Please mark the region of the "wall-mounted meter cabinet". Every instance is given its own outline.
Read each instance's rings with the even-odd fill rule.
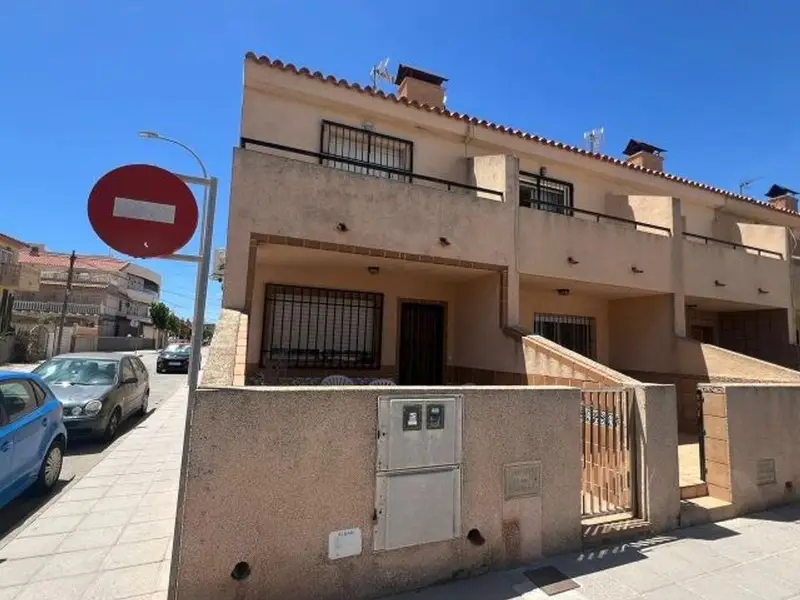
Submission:
[[[382,396],[378,400],[378,435],[376,493],[376,523],[374,537],[374,550],[389,550],[457,538],[461,533],[461,472],[462,450],[462,414],[463,398],[459,396],[406,397]]]

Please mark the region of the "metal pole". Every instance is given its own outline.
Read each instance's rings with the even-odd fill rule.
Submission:
[[[211,177],[206,192],[207,204],[202,225],[201,239],[209,242],[202,245],[202,254],[197,273],[192,339],[192,351],[188,384],[190,399],[197,389],[202,348],[202,334],[206,304],[210,268],[212,239],[217,188],[217,178]]]
[[[74,264],[76,260],[76,252],[73,250],[70,256],[64,298],[61,309],[56,345],[54,349],[54,355],[60,354],[62,341],[63,332],[69,297],[71,293],[71,288],[74,270]]]

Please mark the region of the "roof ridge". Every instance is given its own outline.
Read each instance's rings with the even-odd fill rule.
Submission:
[[[482,119],[465,114],[399,97],[392,93],[388,93],[355,83],[330,75],[326,75],[319,71],[312,72],[308,67],[297,67],[293,64],[249,51],[245,54],[245,61],[249,60],[261,65],[328,83],[407,106],[459,120],[535,142],[606,162],[628,169],[642,172],[671,181],[763,207],[778,212],[800,217],[800,213],[721,188],[662,171],[657,171],[633,164],[606,154],[591,151],[569,144]]]

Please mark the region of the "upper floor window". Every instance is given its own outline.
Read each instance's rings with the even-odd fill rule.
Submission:
[[[14,257],[14,252],[9,248],[0,248],[0,264],[5,263],[10,263],[15,262]]]
[[[570,183],[527,172],[520,172],[520,205],[537,209],[571,216],[573,204],[573,185]]]
[[[348,171],[408,182],[413,169],[413,142],[345,125],[323,121],[321,135],[321,154],[349,159],[345,162],[327,158],[321,158],[321,164]]]

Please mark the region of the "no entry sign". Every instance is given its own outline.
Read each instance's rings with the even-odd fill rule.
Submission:
[[[187,244],[196,230],[198,219],[198,210],[195,197],[184,181],[171,172],[153,165],[136,164],[123,166],[110,171],[97,181],[89,196],[88,205],[88,216],[93,229],[106,244],[119,252],[135,258],[150,258],[171,255]]]

